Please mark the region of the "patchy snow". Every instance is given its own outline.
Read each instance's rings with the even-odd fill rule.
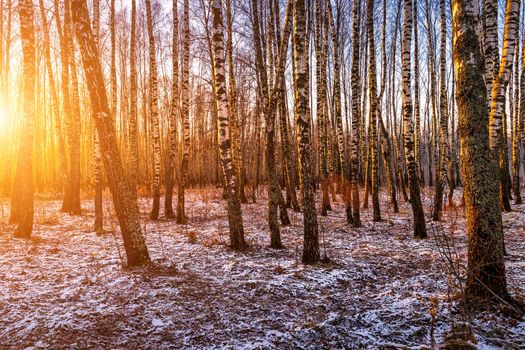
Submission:
[[[292,225],[281,228],[285,250],[270,249],[266,220],[266,199],[260,196],[258,203],[242,205],[246,237],[251,249],[238,254],[228,248],[227,220],[219,191],[194,190],[187,193],[188,225],[180,225],[164,219],[156,222],[147,220],[149,199],[140,200],[147,242],[154,264],[144,269],[122,269],[120,256],[124,251],[115,220],[106,222],[107,233],[100,238],[91,232],[93,220],[93,202],[85,200],[83,217],[73,217],[59,212],[60,200],[38,199],[36,203],[36,222],[33,238],[28,241],[12,238],[13,226],[8,225],[8,200],[0,200],[0,348],[137,349],[217,349],[416,349],[442,343],[453,322],[461,322],[456,290],[450,285],[454,282],[441,255],[442,248],[433,237],[446,235],[453,242],[459,266],[465,263],[465,222],[461,208],[445,212],[442,224],[428,224],[430,239],[418,241],[412,239],[411,212],[406,202],[400,205],[400,214],[393,213],[385,197],[382,202],[382,223],[371,223],[371,209],[361,210],[363,228],[355,229],[345,224],[343,204],[337,199],[327,217],[319,217],[322,253],[332,262],[306,267],[300,263],[302,244],[302,214],[289,211]],[[508,316],[500,310],[473,315],[473,327],[479,349],[517,349],[525,347],[525,321]],[[507,276],[510,293],[524,301],[525,271],[525,206],[516,206],[512,213],[503,213],[507,248]],[[426,211],[430,213],[431,191],[423,194]]]

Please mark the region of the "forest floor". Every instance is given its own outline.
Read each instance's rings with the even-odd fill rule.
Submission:
[[[242,253],[229,250],[226,214],[219,190],[189,190],[187,196],[188,225],[179,225],[165,219],[155,222],[147,220],[149,199],[140,199],[149,251],[154,263],[147,268],[130,270],[122,267],[123,248],[115,219],[106,221],[108,233],[100,237],[91,232],[94,214],[92,200],[83,201],[83,216],[70,216],[59,212],[60,200],[47,198],[36,200],[36,220],[33,238],[28,241],[12,238],[14,227],[7,224],[9,205],[7,198],[0,201],[0,349],[42,348],[65,349],[215,349],[420,349],[438,347],[453,326],[470,318],[478,349],[525,349],[525,320],[516,317],[506,307],[480,312],[460,312],[456,283],[463,283],[451,270],[463,268],[466,258],[466,226],[462,208],[446,210],[441,224],[433,225],[428,221],[429,239],[416,241],[412,238],[411,213],[408,203],[400,204],[400,214],[393,213],[386,198],[382,198],[382,223],[371,222],[371,209],[361,210],[363,228],[355,229],[346,224],[343,202],[333,202],[333,211],[326,217],[320,217],[322,253],[329,257],[330,262],[311,266],[301,265],[302,235],[302,214],[290,212],[292,224],[281,229],[285,249],[276,250],[269,248],[266,201],[262,195],[256,204],[243,205],[245,232],[250,249]],[[513,207],[513,212],[503,214],[508,255],[506,259],[508,286],[511,294],[521,301],[525,301],[525,205]],[[424,192],[425,212],[430,213],[432,188]],[[458,204],[460,193],[455,193]]]

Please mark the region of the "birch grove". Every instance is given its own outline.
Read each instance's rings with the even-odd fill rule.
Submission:
[[[277,273],[285,275],[292,264],[279,265],[282,257],[292,254],[295,264],[329,268],[363,248],[342,249],[339,244],[363,235],[370,239],[366,249],[384,240],[383,231],[402,232],[407,254],[430,245],[445,261],[462,297],[475,304],[479,299],[516,305],[508,286],[506,266],[517,255],[513,225],[519,225],[523,202],[525,119],[525,2],[518,0],[379,0],[133,0],[129,2],[90,0],[0,0],[0,200],[10,198],[5,213],[14,237],[33,240],[44,224],[38,218],[51,212],[72,230],[81,229],[100,242],[110,237],[120,260],[130,267],[155,266],[166,259],[149,252],[165,249],[164,238],[183,238],[200,249],[224,249],[224,259],[251,259],[254,254],[271,254]],[[43,202],[60,199],[59,208],[47,208]],[[455,239],[463,240],[465,251],[458,252]],[[212,231],[217,232],[215,239],[202,238]],[[90,228],[80,225],[86,217]]]

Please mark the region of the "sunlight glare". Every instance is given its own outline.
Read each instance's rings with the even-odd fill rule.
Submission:
[[[7,133],[9,126],[9,111],[6,105],[0,103],[0,134],[4,135]]]

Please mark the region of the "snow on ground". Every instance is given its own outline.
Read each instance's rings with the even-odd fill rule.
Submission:
[[[419,349],[442,343],[446,333],[462,319],[457,302],[457,289],[450,286],[456,282],[442,255],[444,236],[453,242],[459,266],[465,263],[465,222],[461,208],[446,211],[442,224],[428,226],[431,238],[419,241],[412,239],[411,212],[408,204],[402,203],[399,214],[394,214],[385,197],[382,201],[382,223],[371,223],[371,209],[362,210],[363,228],[355,229],[345,224],[343,203],[335,202],[327,218],[320,217],[322,255],[329,256],[330,262],[307,267],[300,263],[302,244],[302,214],[291,212],[292,225],[281,228],[285,250],[270,249],[265,198],[260,197],[257,203],[243,205],[245,231],[250,250],[239,254],[229,249],[225,210],[218,190],[190,190],[187,196],[188,225],[179,225],[164,219],[157,222],[147,220],[149,199],[140,199],[149,250],[155,264],[143,269],[122,269],[120,255],[124,253],[116,222],[106,221],[108,232],[100,238],[91,232],[93,217],[93,201],[85,201],[83,217],[73,217],[59,212],[60,200],[40,199],[36,201],[36,223],[33,238],[29,241],[12,238],[13,226],[8,225],[8,200],[0,200],[0,349],[41,348],[88,349],[217,349]],[[525,320],[514,318],[499,310],[472,315],[478,349],[525,349]],[[517,206],[513,212],[504,214],[507,249],[507,274],[510,293],[524,301],[525,288],[525,206]],[[430,190],[425,197],[426,212],[430,212]]]

